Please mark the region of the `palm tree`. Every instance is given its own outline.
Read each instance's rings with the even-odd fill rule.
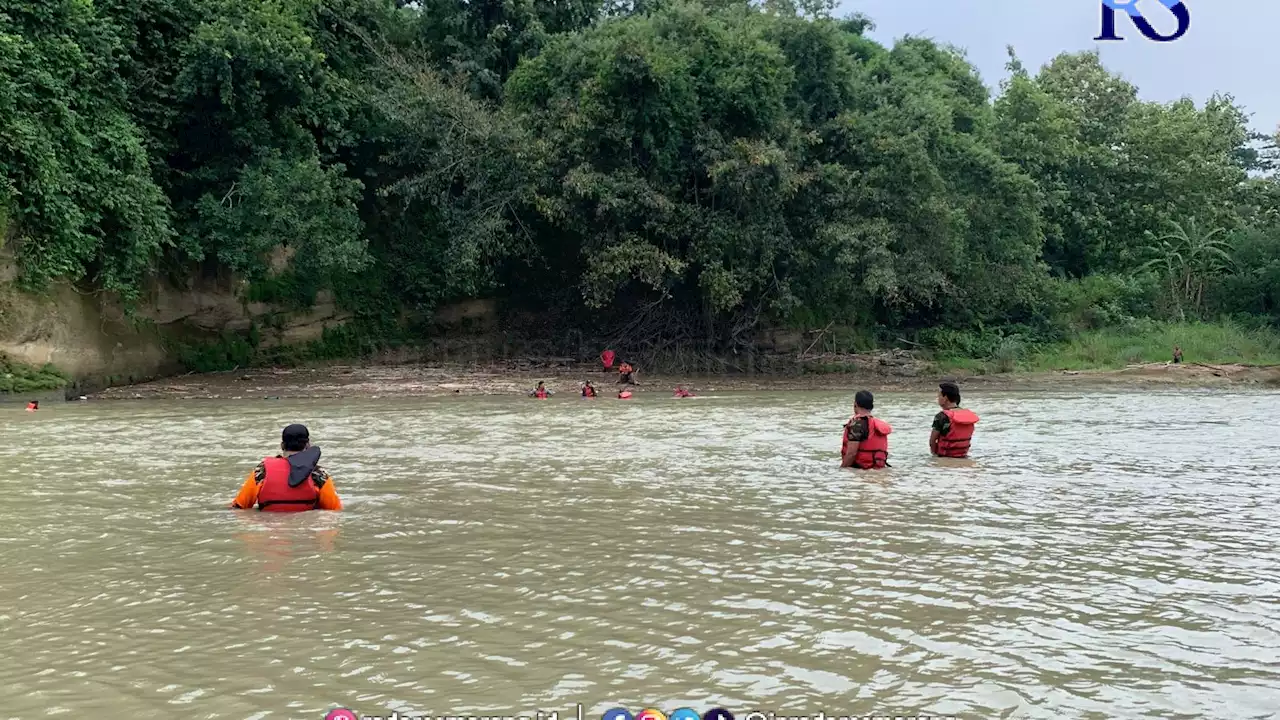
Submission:
[[[1140,266],[1140,270],[1157,270],[1163,273],[1168,284],[1171,298],[1177,307],[1180,318],[1185,320],[1185,310],[1189,305],[1197,315],[1202,307],[1205,286],[1209,280],[1222,274],[1231,268],[1232,264],[1228,243],[1220,237],[1226,230],[1219,227],[1205,233],[1192,216],[1184,225],[1171,221],[1172,231],[1155,239],[1156,243],[1147,247],[1148,253],[1155,256]]]

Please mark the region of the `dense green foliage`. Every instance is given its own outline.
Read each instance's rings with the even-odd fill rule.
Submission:
[[[1280,183],[1270,174],[1275,145],[1249,132],[1246,114],[1229,98],[1152,104],[1090,54],[1063,55],[1032,75],[1010,54],[1011,77],[994,97],[962,54],[925,39],[906,38],[887,48],[865,37],[866,18],[832,19],[823,3],[664,0],[644,3],[348,0],[0,0],[0,220],[28,287],[59,277],[132,297],[150,280],[232,271],[250,280],[253,297],[305,304],[328,288],[360,319],[336,346],[360,351],[412,333],[443,302],[496,296],[559,351],[573,338],[622,339],[629,353],[656,356],[676,344],[717,355],[751,348],[763,327],[870,329],[881,343],[910,337],[951,355],[1019,356],[1035,344],[1143,318],[1191,320],[1229,315],[1280,323]],[[237,360],[252,354],[252,338],[226,342]]]
[[[0,393],[15,393],[36,392],[60,389],[69,384],[69,379],[51,365],[36,368],[13,361],[6,355],[0,353]]]

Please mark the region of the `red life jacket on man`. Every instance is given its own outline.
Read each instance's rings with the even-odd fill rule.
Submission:
[[[539,399],[548,399],[548,393],[545,388],[538,388],[535,393],[535,397]]]
[[[629,391],[621,391],[618,395],[618,399],[624,399],[624,400],[632,398],[632,393]]]
[[[853,462],[853,466],[862,469],[879,469],[887,466],[888,450],[888,435],[892,433],[892,427],[886,422],[872,416],[867,416],[868,436],[858,444],[858,449]],[[849,426],[845,427],[841,451],[842,458],[846,454],[849,443]]]
[[[615,355],[614,351],[610,350],[604,350],[601,355],[601,359],[603,366],[606,370],[612,368],[613,366]]]
[[[280,457],[264,458],[263,463],[266,475],[258,490],[258,508],[263,511],[274,512],[292,512],[313,510],[317,508],[319,497],[319,488],[311,476],[295,487],[289,487],[291,467],[288,459]]]
[[[950,430],[946,435],[939,438],[937,451],[940,457],[959,458],[967,457],[976,423],[980,420],[978,416],[970,410],[962,408],[955,408],[942,411],[950,421]]]

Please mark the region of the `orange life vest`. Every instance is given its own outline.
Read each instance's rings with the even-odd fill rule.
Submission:
[[[975,427],[980,418],[972,411],[961,408],[954,408],[942,411],[950,421],[950,430],[946,435],[939,438],[937,450],[940,457],[959,458],[967,457]]]
[[[888,435],[892,433],[892,427],[886,422],[872,416],[867,416],[868,436],[858,444],[858,448],[852,466],[862,469],[878,469],[887,466],[888,450]],[[853,441],[848,437],[852,420],[845,428],[843,435],[842,452],[842,458],[847,451],[848,445]]]
[[[33,412],[38,410],[38,404],[31,402],[29,402],[26,407],[26,411]]]
[[[540,388],[535,391],[535,397],[539,399],[548,399],[548,393],[545,388]]]
[[[264,458],[263,463],[266,470],[266,475],[259,489],[258,496],[258,508],[263,511],[274,512],[292,512],[313,510],[317,508],[319,497],[319,488],[311,476],[295,487],[289,487],[290,463],[285,457]]]

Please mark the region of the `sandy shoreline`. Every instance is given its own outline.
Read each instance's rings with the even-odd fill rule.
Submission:
[[[131,386],[113,387],[90,396],[96,399],[214,399],[388,397],[413,397],[459,395],[517,395],[529,392],[540,379],[558,395],[577,395],[582,380],[591,379],[604,397],[617,392],[616,374],[602,372],[598,366],[551,363],[536,367],[528,362],[478,366],[457,364],[403,365],[343,365],[282,369],[261,368],[175,377]],[[954,379],[967,388],[994,390],[1061,389],[1064,385],[1167,387],[1280,387],[1280,366],[1258,367],[1232,365],[1171,365],[1159,363],[1105,371],[1069,371],[969,376],[943,373],[912,365],[844,374],[679,376],[636,374],[641,385],[632,389],[638,395],[652,394],[669,395],[676,383],[683,383],[698,392],[725,391],[800,390],[849,391],[864,387],[874,390],[929,391],[942,379]]]

